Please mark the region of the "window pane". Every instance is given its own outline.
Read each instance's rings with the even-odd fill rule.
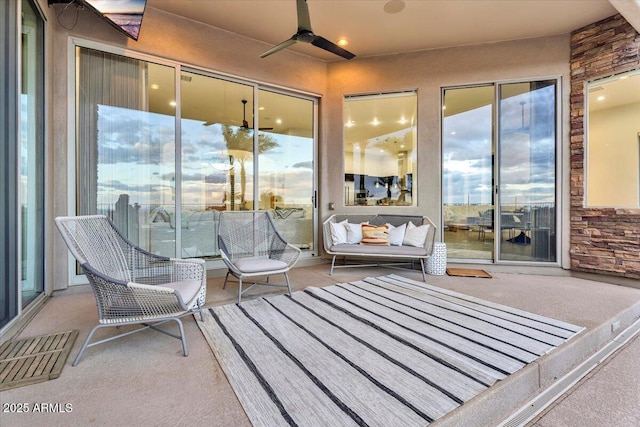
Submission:
[[[219,211],[245,209],[252,207],[253,193],[253,129],[243,123],[244,117],[251,117],[253,110],[253,87],[190,72],[182,72],[181,84],[182,192],[182,257],[219,256],[216,235]]]
[[[344,198],[346,206],[360,205],[365,206],[415,206],[416,136],[417,132],[416,119],[417,104],[415,92],[393,94],[346,97],[344,115],[345,130],[344,134],[345,188]]]
[[[444,90],[443,109],[443,182],[444,234],[448,255],[453,258],[474,259],[493,259],[494,210],[493,187],[494,150],[493,143],[493,123],[494,85],[478,87],[450,89]]]
[[[44,33],[42,20],[29,1],[22,0],[22,41],[21,45],[22,57],[21,121],[20,170],[21,244],[21,277],[22,307],[26,306],[44,290],[43,275],[44,255],[43,251],[44,233],[44,194],[43,167],[44,163],[43,124],[43,37]]]
[[[175,256],[175,188],[172,184],[175,173],[175,109],[174,68],[84,48],[78,48],[77,107],[77,210],[78,214],[104,214],[111,218],[122,233],[136,244],[151,252],[166,256]]]
[[[506,260],[533,261],[555,261],[555,197],[556,191],[555,178],[556,114],[556,80],[505,84],[500,86],[500,132],[499,147],[500,159],[499,163],[500,189],[499,195],[500,205],[500,258]]]
[[[640,71],[636,70],[615,77],[588,83],[587,112],[586,176],[586,206],[619,207],[640,207]]]
[[[314,180],[314,149],[313,128],[314,108],[313,101],[276,93],[259,90],[259,114],[260,128],[258,141],[259,163],[259,210],[271,210],[275,225],[286,241],[304,250],[313,250],[313,225],[314,207],[313,202]]]

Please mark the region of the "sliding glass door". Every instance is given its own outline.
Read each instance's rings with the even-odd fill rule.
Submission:
[[[0,247],[0,331],[20,315],[22,310],[44,293],[44,125],[43,120],[44,95],[44,22],[35,4],[28,0],[0,2],[0,20],[4,33],[3,43],[0,47],[0,162],[0,239],[3,243]]]
[[[21,250],[21,287],[23,308],[44,291],[44,160],[43,85],[44,67],[43,63],[44,53],[44,34],[43,21],[36,9],[28,0],[22,0],[22,41],[21,45],[22,59],[20,141],[20,185],[19,189],[20,207]]]
[[[288,242],[304,250],[312,250],[314,239],[315,196],[314,167],[315,140],[314,135],[314,104],[312,100],[300,98],[260,89],[258,109],[261,117],[258,134],[258,148],[259,192],[258,197],[260,210],[272,210],[275,226]]]
[[[315,131],[316,99],[263,89],[257,84],[183,68],[178,64],[161,64],[78,46],[77,51],[77,214],[104,214],[113,219],[117,226],[129,239],[150,252],[171,257],[219,257],[216,237],[218,220],[221,211],[262,209],[270,211],[278,228],[292,244],[310,252],[314,249],[315,193]]]
[[[493,182],[494,158],[493,125],[495,89],[492,85],[465,88],[445,89],[443,96],[443,128],[442,132],[443,150],[443,194],[444,240],[447,245],[448,256],[453,258],[491,260],[494,258],[493,232],[494,228],[494,201]]]
[[[444,238],[450,258],[466,260],[545,262],[556,262],[556,198],[557,80],[533,81],[447,89],[443,90],[443,204]]]
[[[499,258],[503,260],[518,261],[543,261],[552,262],[556,260],[556,155],[556,80],[504,84],[499,86],[499,127],[500,131],[499,146],[499,219],[500,225],[499,242]]]

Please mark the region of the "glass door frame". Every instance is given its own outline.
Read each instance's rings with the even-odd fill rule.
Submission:
[[[480,259],[454,258],[450,256],[449,259],[455,262],[474,264],[526,265],[537,266],[562,266],[562,213],[563,209],[562,186],[563,157],[562,142],[562,78],[558,76],[543,77],[515,79],[465,85],[441,87],[441,95],[440,99],[441,113],[440,131],[441,171],[440,182],[441,200],[444,201],[444,125],[444,102],[446,90],[472,88],[493,85],[494,97],[492,112],[492,145],[493,149],[492,180],[493,184],[492,189],[494,235],[492,259]],[[554,261],[516,260],[506,260],[500,258],[501,240],[495,237],[502,233],[495,230],[501,230],[500,205],[501,199],[500,184],[500,126],[499,122],[500,112],[500,87],[506,84],[535,82],[546,80],[555,82],[555,152],[555,162],[554,166],[555,180],[554,194],[555,198],[555,238],[551,242],[555,247],[556,256]],[[441,202],[441,223],[443,227],[441,234],[441,239],[444,243],[444,204]]]
[[[322,95],[268,84],[245,78],[174,61],[77,37],[69,37],[68,42],[68,80],[69,84],[68,99],[72,101],[68,103],[68,132],[67,181],[68,185],[67,214],[73,216],[76,212],[77,186],[76,107],[76,48],[86,48],[171,67],[175,69],[175,91],[176,101],[180,100],[180,77],[182,72],[192,72],[208,77],[215,78],[254,87],[253,111],[254,117],[258,118],[257,96],[260,89],[285,95],[309,100],[313,102],[313,136],[314,142],[313,189],[310,197],[313,202],[313,248],[302,253],[301,258],[308,258],[319,256],[318,225],[318,134],[319,100]],[[176,122],[175,129],[176,165],[182,165],[182,151],[180,102],[176,102],[175,118]],[[87,284],[86,276],[77,274],[75,258],[68,256],[69,284]],[[176,170],[176,223],[180,225],[182,218],[180,181],[181,170]],[[225,267],[221,259],[207,259],[207,269],[217,269]],[[176,226],[176,254],[182,254],[181,228]],[[257,162],[255,161],[253,183],[255,189],[258,182]],[[258,132],[254,132],[254,148],[258,142]],[[254,201],[259,195],[259,191],[254,191]]]

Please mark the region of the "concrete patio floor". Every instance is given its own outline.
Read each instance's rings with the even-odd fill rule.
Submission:
[[[98,425],[121,426],[170,426],[185,425],[250,426],[249,421],[193,317],[183,318],[189,347],[189,356],[183,358],[179,341],[151,331],[147,331],[89,349],[75,368],[71,364],[88,333],[97,321],[94,296],[89,292],[62,292],[53,295],[31,322],[14,339],[76,329],[80,332],[61,376],[55,380],[4,391],[0,395],[3,411],[0,416],[2,426],[79,426]],[[545,388],[607,343],[621,331],[640,318],[640,289],[569,276],[560,270],[554,275],[522,274],[492,271],[490,266],[479,266],[494,275],[491,279],[442,276],[427,276],[427,283],[585,327],[581,334],[458,408],[433,424],[441,426],[490,426],[499,423]],[[637,361],[640,356],[640,340],[636,337],[552,406],[549,410],[528,424],[538,426],[565,426],[638,425],[640,410],[638,406],[640,371]],[[294,291],[310,286],[323,286],[393,273],[421,281],[420,272],[372,268],[339,269],[330,277],[328,264],[293,269],[290,275]],[[231,284],[222,290],[223,278],[209,278],[208,283],[207,306],[235,302],[237,287]],[[60,413],[17,413],[4,411],[11,403],[34,403],[58,404],[71,410]],[[251,293],[263,295],[274,292],[273,288],[260,288]],[[102,329],[100,336],[109,336],[114,331]],[[611,325],[620,321],[620,328],[614,332]]]

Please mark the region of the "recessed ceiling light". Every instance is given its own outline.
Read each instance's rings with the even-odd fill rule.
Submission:
[[[175,107],[176,105],[176,101],[170,101],[170,106]]]
[[[355,124],[355,122],[351,120],[350,120],[344,125],[347,127],[353,127]]]
[[[596,97],[597,101],[601,101],[605,100],[605,96],[601,95],[602,96],[598,96],[597,99]]]
[[[265,109],[265,107],[263,106],[261,106],[257,109],[260,111],[266,110]]]
[[[278,124],[282,124],[282,120],[280,119],[276,119],[276,123]]]
[[[345,46],[349,44],[348,40],[345,38],[340,38],[337,42],[338,45],[341,46]]]
[[[376,126],[380,124],[380,120],[379,122],[377,118],[374,118],[372,122],[370,123],[374,126]]]
[[[150,87],[152,88],[150,89],[157,90],[159,89],[159,85],[157,84],[152,84]]]
[[[404,124],[408,123],[408,121],[404,116],[397,122],[400,124]]]

